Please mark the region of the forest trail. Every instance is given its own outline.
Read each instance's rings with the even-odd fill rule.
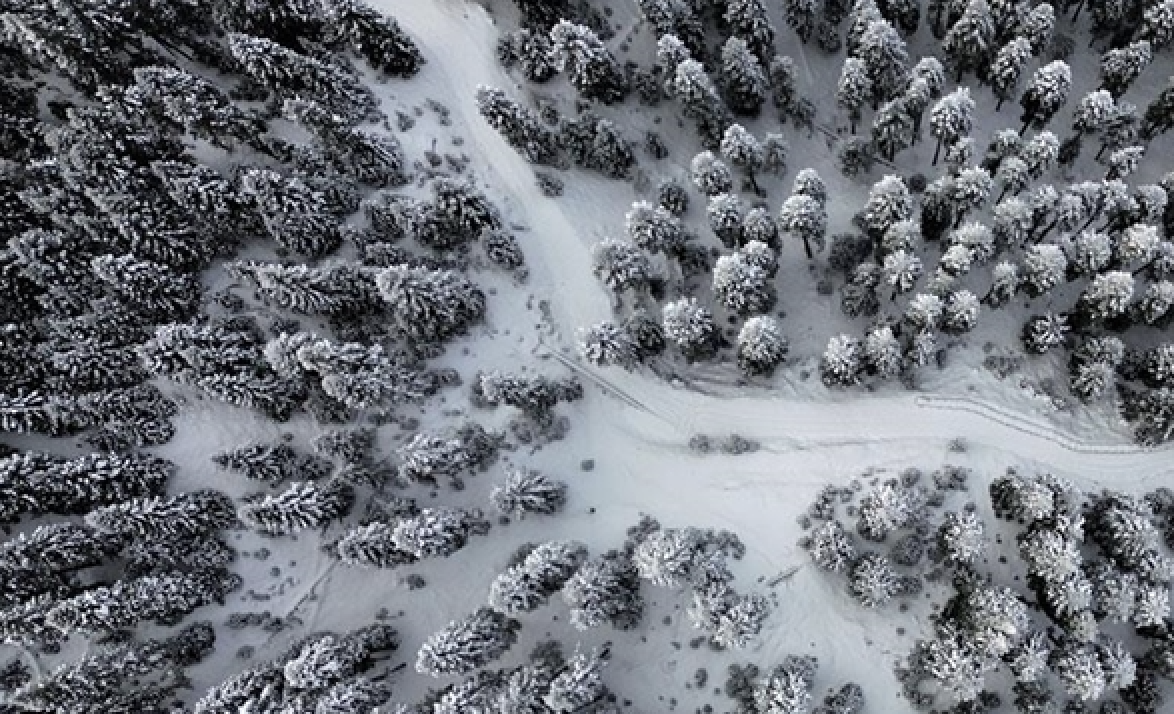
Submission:
[[[841,445],[899,442],[947,443],[959,438],[1078,475],[1086,485],[1142,486],[1174,477],[1169,451],[1144,449],[1121,440],[1090,444],[1036,417],[1016,413],[979,398],[910,393],[873,396],[851,391],[822,400],[784,398],[757,388],[722,387],[705,394],[668,383],[657,377],[614,369],[600,370],[559,353],[556,345],[549,346],[555,358],[616,399],[589,418],[624,424],[627,438],[643,440],[647,446],[686,442],[693,434],[736,433],[774,451]],[[497,30],[482,6],[455,2],[393,3],[396,15],[408,30],[425,37],[447,32],[460,52],[429,53],[421,80],[434,82],[437,95],[470,99],[450,107],[474,138],[466,145],[479,155],[475,163],[488,183],[508,197],[510,217],[532,227],[520,237],[532,268],[531,284],[537,294],[551,295],[551,307],[565,345],[574,339],[567,331],[611,317],[608,297],[590,271],[590,248],[601,220],[601,206],[615,205],[589,193],[609,189],[591,182],[586,189],[568,184],[568,194],[556,200],[542,196],[533,180],[533,168],[481,119],[471,99],[479,84],[514,86],[493,55]]]

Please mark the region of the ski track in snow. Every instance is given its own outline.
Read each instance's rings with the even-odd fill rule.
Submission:
[[[644,374],[629,374],[616,369],[598,370],[551,350],[556,359],[616,397],[629,413],[622,418],[631,433],[651,442],[663,442],[665,424],[683,438],[717,429],[754,439],[771,449],[905,441],[948,441],[958,438],[1079,474],[1085,486],[1136,483],[1173,473],[1167,450],[1149,450],[1125,442],[1093,444],[1060,432],[1056,427],[977,399],[926,395],[873,397],[849,391],[835,401],[798,401],[721,389],[716,397],[676,387]],[[542,197],[533,182],[533,168],[480,118],[471,99],[478,85],[515,86],[493,57],[496,28],[480,6],[445,2],[392,4],[399,20],[418,37],[446,37],[445,47],[460,47],[460,51],[427,54],[430,69],[444,77],[444,96],[462,99],[451,108],[475,137],[470,146],[494,190],[510,197],[510,204],[532,229],[520,236],[531,262],[542,267],[532,273],[532,283],[550,297],[560,325],[584,326],[610,317],[608,299],[590,271],[589,245],[596,239],[588,229],[601,220],[595,209],[610,203],[576,196],[573,183],[559,200]],[[616,421],[614,402],[604,419]]]

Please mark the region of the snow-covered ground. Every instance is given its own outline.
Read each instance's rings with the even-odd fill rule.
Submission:
[[[384,5],[421,44],[428,63],[412,82],[386,84],[384,110],[408,112],[434,98],[451,109],[452,126],[439,126],[427,112],[402,138],[412,155],[432,146],[470,156],[473,174],[519,231],[531,273],[523,286],[496,279],[486,331],[450,349],[449,363],[464,368],[536,368],[554,374],[576,371],[588,387],[586,398],[562,410],[572,419],[569,439],[529,453],[519,450],[505,460],[567,479],[572,489],[567,513],[498,527],[448,559],[427,562],[425,588],[409,591],[399,573],[347,569],[319,552],[312,533],[276,544],[245,534],[237,545],[247,551],[270,547],[281,555],[245,566],[257,577],[276,567],[262,602],[231,607],[294,614],[301,624],[277,636],[248,630],[221,646],[251,645],[258,659],[275,656],[292,637],[318,629],[342,630],[363,625],[385,609],[405,638],[399,656],[409,666],[393,678],[396,701],[410,702],[441,683],[412,673],[410,662],[423,639],[457,615],[483,605],[490,582],[519,544],[557,538],[581,539],[596,553],[618,545],[642,513],[669,525],[732,529],[748,547],[746,557],[735,566],[741,588],[774,593],[777,604],[761,638],[746,651],[717,653],[688,644],[698,635],[684,615],[685,593],[651,589],[646,626],[634,632],[571,630],[561,600],[524,618],[523,639],[502,664],[521,661],[531,643],[548,634],[587,647],[614,640],[608,683],[640,712],[693,709],[708,703],[723,711],[733,703],[716,693],[727,663],[751,661],[770,667],[788,654],[816,654],[822,663],[816,692],[852,679],[861,683],[874,711],[907,712],[890,667],[926,631],[931,592],[899,616],[894,605],[868,612],[848,597],[841,582],[816,571],[796,542],[802,532],[797,520],[823,485],[951,464],[973,469],[975,494],[1009,467],[1050,472],[1086,487],[1148,488],[1174,479],[1168,452],[1138,449],[1111,418],[1063,415],[1050,405],[990,376],[970,355],[925,378],[921,391],[829,394],[813,375],[811,355],[842,320],[835,299],[799,300],[815,281],[799,259],[783,269],[782,281],[802,281],[804,287],[783,294],[790,336],[805,359],[768,384],[738,385],[727,368],[691,373],[671,382],[645,371],[598,370],[581,363],[573,349],[575,328],[610,317],[610,301],[590,271],[590,245],[621,230],[623,211],[639,195],[631,184],[577,172],[558,200],[540,195],[530,166],[478,116],[471,97],[480,83],[526,92],[499,67],[493,51],[500,28],[480,5],[456,1],[382,0]],[[205,402],[185,409],[179,433],[200,433],[199,442],[178,440],[159,452],[186,465],[185,480],[235,490],[207,461],[205,454],[290,431],[300,443],[316,434],[307,421],[280,426],[240,419],[235,410]],[[743,436],[761,445],[753,454],[698,453],[687,445],[695,434]],[[501,468],[474,478],[465,492],[443,494],[444,505],[483,505],[487,486]],[[247,665],[223,657],[196,670],[196,691]],[[825,160],[825,177],[847,196],[862,196],[860,186],[849,186]],[[686,688],[700,666],[711,676],[705,689]],[[682,151],[661,174],[682,173],[688,156]],[[388,452],[403,435],[383,428],[381,447]],[[835,219],[845,224],[855,207],[844,205]],[[819,148],[820,140],[796,139],[796,145]],[[800,53],[811,83],[820,80]],[[949,448],[960,437],[966,449]]]

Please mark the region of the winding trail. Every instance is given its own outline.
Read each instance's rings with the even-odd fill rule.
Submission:
[[[1171,480],[1174,467],[1168,450],[1145,449],[1121,440],[1100,444],[1088,443],[1044,421],[973,398],[909,394],[876,397],[852,391],[822,401],[789,399],[724,386],[707,394],[672,385],[650,375],[594,368],[550,345],[550,356],[615,398],[598,413],[587,416],[622,426],[629,435],[652,444],[682,443],[696,433],[735,433],[758,441],[770,450],[808,449],[823,446],[893,442],[947,442],[959,437],[1078,475],[1090,485],[1110,483],[1121,486]],[[392,3],[398,19],[418,37],[445,37],[445,47],[460,47],[460,51],[437,53],[435,47],[424,47],[428,63],[425,74],[444,97],[469,98],[449,107],[472,138],[466,145],[490,190],[504,198],[511,217],[532,227],[519,236],[532,267],[531,282],[537,294],[550,296],[556,326],[584,326],[610,317],[609,300],[591,273],[589,246],[602,234],[601,225],[614,219],[606,210],[631,200],[630,186],[578,174],[560,199],[543,198],[534,184],[533,169],[480,118],[471,99],[479,84],[516,87],[493,57],[497,30],[481,6],[460,2]]]

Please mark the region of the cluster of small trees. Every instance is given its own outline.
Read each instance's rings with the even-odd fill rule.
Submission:
[[[837,690],[833,689],[824,697],[822,704],[812,708],[814,687],[818,670],[818,660],[812,656],[787,655],[782,663],[765,673],[755,664],[742,666],[735,664],[729,667],[725,690],[726,694],[737,702],[739,712],[746,714],[802,714],[809,711],[818,714],[860,714],[866,705],[863,690],[856,683],[847,683]]]
[[[850,592],[865,605],[875,607],[907,589],[893,565],[915,567],[925,558],[945,568],[956,592],[935,619],[934,636],[918,641],[897,673],[914,705],[931,706],[939,694],[970,706],[988,706],[995,696],[988,686],[988,676],[1005,667],[1014,679],[1015,706],[1026,713],[1059,704],[1051,686],[1056,682],[1072,701],[1088,703],[1116,694],[1134,712],[1157,712],[1163,701],[1156,680],[1170,671],[1160,663],[1165,653],[1170,606],[1168,585],[1174,562],[1161,548],[1160,516],[1170,501],[1160,491],[1141,499],[1113,491],[1088,497],[1063,480],[1046,475],[1026,477],[1011,471],[989,483],[990,507],[996,517],[1018,523],[1017,550],[1026,577],[1022,579],[1037,607],[1030,607],[1026,593],[1000,584],[1012,580],[992,578],[982,564],[1014,557],[991,544],[974,504],[933,517],[926,505],[943,506],[951,491],[965,487],[966,471],[947,469],[933,475],[936,489],[930,493],[914,485],[912,475],[879,484],[858,501],[856,530],[866,544],[900,533],[887,556],[866,550],[835,517],[837,502],[853,500],[854,492],[827,486],[807,514],[819,524],[802,542],[819,568],[848,575]],[[1129,626],[1150,649],[1135,650],[1116,634],[1119,625]]]

